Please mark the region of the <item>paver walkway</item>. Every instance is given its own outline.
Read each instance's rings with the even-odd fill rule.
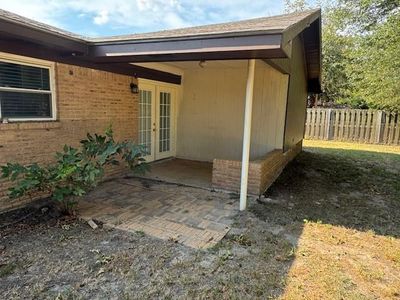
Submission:
[[[142,231],[150,235],[166,240],[172,240],[194,248],[205,248],[213,246],[224,237],[229,230],[232,223],[232,217],[238,212],[238,200],[226,193],[218,193],[196,188],[180,186],[174,184],[162,183],[144,179],[129,178],[125,179],[118,179],[103,183],[83,199],[79,205],[79,213],[82,218],[98,220],[108,226],[129,231]]]

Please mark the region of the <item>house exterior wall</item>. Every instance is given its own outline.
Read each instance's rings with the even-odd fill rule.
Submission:
[[[55,152],[61,150],[64,144],[78,146],[80,140],[85,137],[87,132],[94,133],[102,133],[108,125],[112,124],[116,140],[137,139],[138,111],[138,96],[131,93],[129,86],[132,81],[131,77],[85,68],[58,63],[54,63],[55,72],[57,115],[57,120],[50,122],[20,122],[4,124],[0,123],[0,165],[9,162],[15,162],[26,164],[35,162],[44,164],[53,161]],[[4,180],[0,180],[0,210],[10,209],[25,203],[28,199],[9,200],[7,194],[10,184]],[[119,174],[123,168],[115,168],[110,170],[110,174]]]
[[[205,161],[211,161],[215,158],[220,158],[237,159],[241,154],[243,127],[243,117],[246,80],[247,73],[245,68],[206,68],[186,69],[183,78],[183,93],[178,110],[177,123],[178,123],[177,134],[177,157]]]
[[[245,94],[247,75],[247,66],[244,62],[243,67],[234,67],[204,68],[185,69],[183,80],[183,95],[178,107],[177,136],[177,157],[205,161],[212,161],[216,159],[240,160],[242,152],[243,124]],[[286,100],[287,77],[258,59],[256,67],[253,108],[251,150],[251,159],[255,159],[264,155],[275,148],[283,149],[283,134]]]
[[[251,145],[250,152],[250,159],[254,160],[264,156],[271,151],[277,149],[283,149],[284,130],[286,106],[287,92],[288,76],[281,73],[262,61],[258,60],[255,67],[255,76],[253,102]]]
[[[293,147],[298,144],[298,142],[302,140],[304,135],[304,126],[306,113],[307,95],[307,81],[306,68],[303,48],[303,44],[300,37],[296,37],[293,41],[292,57],[290,60],[290,70],[291,70],[289,87],[288,92],[287,107],[285,129],[284,147],[285,151]]]

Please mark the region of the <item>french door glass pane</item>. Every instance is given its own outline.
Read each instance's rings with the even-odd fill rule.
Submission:
[[[170,137],[170,129],[171,131],[170,122],[171,116],[170,112],[171,102],[171,94],[166,92],[160,92],[160,107],[159,112],[160,110],[159,121],[160,126],[159,131],[159,152],[166,152],[170,151],[170,144],[171,146]]]
[[[144,146],[146,150],[146,155],[151,155],[151,146],[152,148],[151,142],[152,126],[151,122],[152,102],[152,91],[140,90],[139,93],[139,144]]]

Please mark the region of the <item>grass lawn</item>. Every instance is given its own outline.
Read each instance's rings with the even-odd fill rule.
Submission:
[[[75,219],[65,219],[52,215],[52,210],[45,211],[27,208],[22,211],[0,215],[0,296],[5,299],[35,298],[42,299],[107,299],[190,298],[213,299],[400,299],[400,148],[383,146],[313,141],[304,141],[304,150],[286,169],[260,202],[252,201],[248,211],[239,214],[230,233],[214,248],[202,251],[191,249],[175,243],[158,240],[139,232],[133,234],[102,228],[95,230]],[[23,214],[31,213],[30,217],[12,226],[1,226]],[[239,201],[233,194],[232,200]]]
[[[283,175],[270,192],[274,195],[280,194],[282,185],[288,185],[289,189],[288,193],[293,194],[296,199],[297,215],[306,219],[299,241],[294,262],[288,274],[286,286],[282,298],[287,299],[400,299],[400,147],[333,142],[305,141],[305,151]],[[304,181],[298,179],[305,175]],[[294,179],[295,185],[289,184]]]

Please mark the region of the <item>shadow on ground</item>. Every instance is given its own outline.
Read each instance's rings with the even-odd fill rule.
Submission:
[[[372,152],[336,149],[306,148],[287,168],[268,191],[264,200],[251,206],[250,211],[259,219],[265,221],[265,230],[276,233],[282,231],[278,236],[291,242],[294,246],[294,259],[290,261],[291,266],[281,278],[283,283],[280,298],[285,299],[321,299],[327,297],[331,299],[400,299],[400,279],[397,275],[400,271],[400,154],[387,154]]]
[[[266,197],[273,199],[275,203],[268,203],[268,208],[259,203],[250,208],[256,215],[265,220],[271,220],[279,224],[288,224],[292,222],[301,222],[305,220],[341,226],[362,231],[372,230],[375,234],[400,237],[400,154],[382,154],[374,152],[334,149],[326,149],[306,148],[284,171],[272,187],[266,192]]]

